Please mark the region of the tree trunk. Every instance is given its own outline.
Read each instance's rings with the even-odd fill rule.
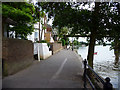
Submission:
[[[40,32],[40,20],[39,23],[39,43],[41,41]]]
[[[42,28],[45,27],[45,16],[44,17],[44,23],[42,25],[41,37],[41,41],[42,39],[43,31],[45,30]],[[47,29],[47,26],[46,27]],[[43,26],[43,25],[44,25],[44,26]]]
[[[118,65],[119,61],[119,53],[120,55],[119,46],[120,48],[119,44],[120,40],[119,42],[119,37],[120,36],[116,37],[114,41],[115,45],[114,51],[115,59],[115,65]],[[118,10],[119,15],[120,13],[120,4],[119,2],[117,6]]]
[[[93,69],[93,64],[94,54],[94,50],[95,46],[96,36],[94,32],[92,32],[91,31],[90,40],[88,51],[88,56],[87,57],[88,63]]]
[[[88,63],[93,69],[93,64],[94,54],[94,50],[95,46],[96,36],[99,24],[98,21],[99,23],[98,19],[99,13],[98,15],[99,9],[99,5],[100,3],[99,2],[95,2],[95,7],[92,17],[92,24],[93,24],[91,28],[90,42],[89,44],[88,55],[87,57]]]
[[[42,26],[41,36],[41,40],[42,40],[43,28],[43,24]]]
[[[43,30],[43,26],[44,24],[42,22],[42,28],[41,35],[41,39],[42,41]]]
[[[118,44],[119,40],[118,38],[115,38],[115,42],[114,40],[115,46],[114,50],[115,58],[115,65],[117,65],[119,61],[119,42]]]

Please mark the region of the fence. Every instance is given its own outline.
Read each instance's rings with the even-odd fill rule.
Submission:
[[[87,90],[86,84],[87,85],[87,79],[90,84],[90,85],[92,87],[93,90],[96,90],[96,88],[91,79],[92,79],[92,77],[90,78],[90,75],[88,75],[87,71],[89,70],[89,71],[91,71],[91,73],[95,75],[97,79],[102,83],[103,86],[103,90],[112,90],[113,89],[112,84],[110,83],[110,78],[109,77],[106,77],[105,81],[87,64],[87,60],[86,59],[84,60],[84,89]],[[89,67],[87,68],[87,67]],[[106,81],[106,82],[105,82]]]

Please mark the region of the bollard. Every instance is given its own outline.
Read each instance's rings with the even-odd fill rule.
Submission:
[[[72,46],[72,52],[73,50],[73,44]]]
[[[107,77],[105,79],[106,82],[104,83],[103,90],[113,90],[113,87],[111,83],[110,84],[110,79],[111,78]]]
[[[84,87],[86,90],[86,66],[87,62],[85,58],[84,63]]]

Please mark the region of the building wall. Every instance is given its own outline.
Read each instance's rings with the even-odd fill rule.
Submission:
[[[36,30],[32,34],[27,36],[28,40],[31,40],[32,42],[36,42],[36,40],[39,41],[39,30]],[[42,35],[42,40],[44,40],[44,33],[45,31],[44,30]],[[40,31],[40,36],[41,36],[41,31]],[[36,35],[37,35],[37,36]],[[37,38],[37,39],[36,38]],[[35,40],[36,39],[36,40]]]
[[[33,43],[31,41],[25,40],[17,39],[3,38],[2,43],[2,54],[3,70],[3,75],[5,76],[13,74],[25,68],[31,64],[32,64],[33,60]]]
[[[55,42],[50,44],[51,46],[52,54],[54,54],[62,49],[63,49],[62,44],[63,43],[59,43]]]
[[[49,42],[50,42],[50,38],[51,36],[50,32],[46,33],[45,34],[45,40]]]

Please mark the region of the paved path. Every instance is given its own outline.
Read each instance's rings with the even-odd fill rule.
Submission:
[[[21,71],[16,74],[10,76],[3,79],[3,88],[83,88],[83,82],[82,78],[83,72],[81,61],[83,60],[79,59],[78,60],[78,55],[74,52],[70,50],[66,50],[64,49],[45,60],[39,61],[41,62],[36,61],[29,67],[28,68]]]

